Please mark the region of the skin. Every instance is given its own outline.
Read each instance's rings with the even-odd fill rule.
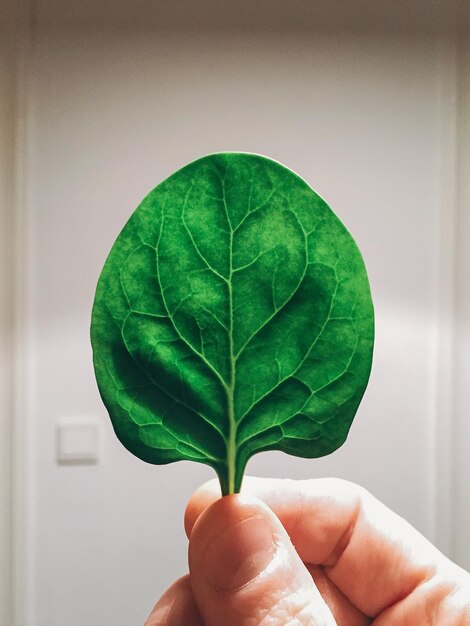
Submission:
[[[303,481],[245,478],[242,495],[221,497],[216,481],[207,482],[191,498],[185,514],[185,526],[189,541],[189,574],[175,582],[156,604],[144,626],[304,626],[470,626],[470,575],[449,560],[410,525],[356,484],[334,479],[319,479]]]

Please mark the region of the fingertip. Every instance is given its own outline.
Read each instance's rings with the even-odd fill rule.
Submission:
[[[199,517],[212,503],[221,498],[220,486],[217,479],[212,479],[200,486],[192,495],[186,507],[184,517],[184,525],[186,534],[188,538],[190,537],[194,524]]]
[[[265,503],[258,498],[254,496],[246,494],[233,494],[222,497],[214,495],[210,485],[207,491],[196,492],[188,505],[188,524],[190,527],[191,533],[196,532],[195,527],[198,527],[198,534],[202,532],[204,528],[213,529],[220,527],[222,528],[240,521],[255,514],[267,515],[273,515]]]
[[[283,530],[279,522],[270,509],[261,501],[251,496],[237,494],[224,497],[214,502],[199,516],[192,530],[189,546],[189,564],[197,600],[210,594],[232,593],[260,574],[273,559],[277,549],[277,537]]]
[[[190,548],[190,558],[196,559],[204,553],[208,545],[229,528],[254,517],[265,519],[268,525],[281,526],[272,512],[262,501],[255,497],[243,494],[234,494],[215,500],[204,509],[195,521],[191,529]]]

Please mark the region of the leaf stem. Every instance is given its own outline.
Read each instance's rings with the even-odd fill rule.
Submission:
[[[236,463],[236,425],[234,413],[233,392],[233,387],[228,387],[228,406],[229,428],[229,436],[227,444],[227,459],[228,481],[228,494],[236,493],[235,477]]]

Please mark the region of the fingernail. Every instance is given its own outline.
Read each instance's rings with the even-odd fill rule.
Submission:
[[[220,535],[213,538],[205,552],[202,562],[208,582],[217,590],[230,591],[245,585],[265,570],[274,557],[276,550],[276,546],[270,524],[260,515],[250,517],[227,528]]]

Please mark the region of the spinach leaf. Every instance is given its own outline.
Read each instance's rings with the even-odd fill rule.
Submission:
[[[331,453],[344,442],[366,386],[371,366],[373,343],[373,307],[364,263],[354,240],[329,207],[300,177],[278,163],[264,157],[241,153],[223,153],[206,156],[184,167],[155,188],[138,207],[118,237],[101,272],[93,308],[91,334],[97,383],[118,437],[129,450],[147,462],[162,464],[185,459],[210,464],[219,476],[223,494],[239,492],[246,463],[252,455],[264,450],[281,450],[301,457],[318,457]]]

